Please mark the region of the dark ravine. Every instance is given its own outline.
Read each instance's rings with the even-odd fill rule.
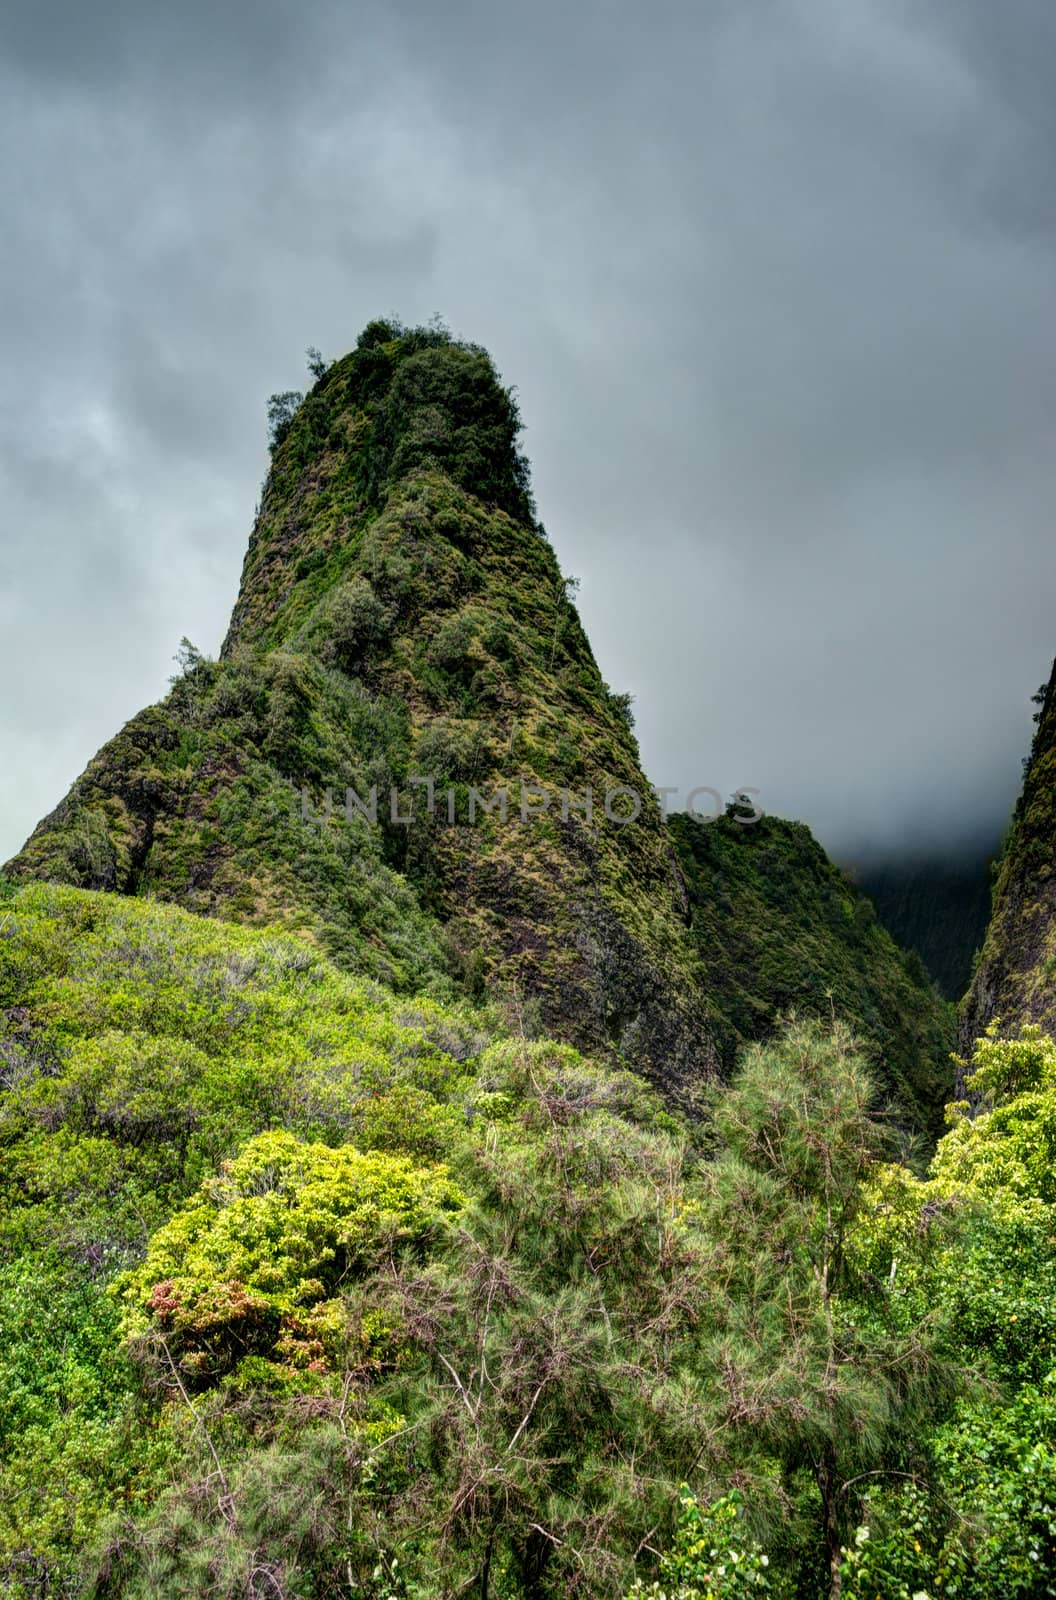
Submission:
[[[667,829],[643,773],[625,699],[606,686],[530,497],[516,408],[485,352],[434,328],[406,330],[374,322],[280,425],[227,636],[217,663],[189,654],[167,700],[135,717],[99,754],[6,870],[11,876],[154,897],[204,915],[296,932],[346,967],[400,992],[500,1000],[527,1033],[544,1032],[641,1070],[678,1100],[729,1066],[736,1041],[763,1035],[789,1006],[825,1012],[831,992],[878,1049],[882,1075],[913,1118],[931,1128],[947,1083],[948,1015],[932,987],[875,931],[862,933],[865,909],[831,911],[854,897],[813,841],[775,823],[759,834],[749,894],[731,855],[717,872],[711,856],[734,837],[721,825],[707,846],[680,825]],[[518,804],[527,785],[581,795],[625,785],[644,798],[640,819],[624,827],[553,803],[549,815],[520,821]],[[509,790],[509,820],[490,813],[465,826],[469,788]],[[457,790],[456,826],[427,814],[418,776]],[[339,811],[345,789],[380,793],[377,823]],[[412,825],[390,820],[390,789],[416,808]],[[819,944],[805,933],[821,896],[827,933]]]
[[[990,916],[994,865],[998,844],[996,837],[988,846],[967,846],[949,854],[905,857],[892,855],[847,867],[854,882],[871,899],[884,926],[901,947],[916,952],[945,998],[958,1003],[970,984],[974,960],[982,946]]]

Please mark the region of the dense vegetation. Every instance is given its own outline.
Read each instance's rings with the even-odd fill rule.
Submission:
[[[863,1055],[838,1025],[798,1024],[748,1053],[706,1123],[681,1124],[641,1081],[521,1032],[515,1017],[406,999],[342,973],[291,935],[236,928],[137,899],[32,884],[9,889],[0,911],[2,1218],[0,1236],[0,1572],[11,1595],[479,1597],[673,1595],[849,1595],[853,1600],[1050,1595],[1056,1545],[1056,1252],[1051,1128],[1056,1125],[1056,1045],[1037,1033],[980,1043],[969,1092],[923,1181],[896,1163]]]
[[[938,1135],[951,1086],[948,1055],[954,1044],[954,1011],[939,1000],[918,957],[900,950],[878,921],[872,904],[828,858],[804,825],[766,816],[748,821],[744,808],[731,807],[727,815],[707,824],[683,813],[671,816],[669,827],[688,891],[692,934],[701,964],[704,985],[719,1013],[715,1030],[728,1066],[743,1043],[768,1037],[784,1014],[845,1019],[875,1048],[878,1073],[907,1115],[907,1126]]]

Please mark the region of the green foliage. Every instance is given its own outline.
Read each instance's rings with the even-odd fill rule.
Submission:
[[[0,944],[0,994],[7,1011],[3,1247],[27,1264],[46,1248],[66,1273],[94,1274],[90,1316],[67,1298],[47,1336],[59,1351],[58,1323],[81,1317],[99,1373],[118,1363],[102,1433],[82,1417],[71,1441],[57,1406],[44,1412],[31,1460],[15,1445],[5,1480],[18,1513],[26,1570],[88,1574],[97,1548],[112,1593],[193,1594],[212,1572],[217,1593],[240,1593],[251,1558],[293,1592],[324,1593],[335,1563],[364,1587],[405,1573],[391,1593],[433,1594],[438,1571],[461,1583],[486,1566],[496,1594],[597,1582],[618,1592],[635,1548],[696,1456],[709,1398],[693,1377],[690,1343],[708,1255],[690,1208],[678,1126],[639,1080],[592,1067],[566,1046],[492,1038],[479,1022],[418,999],[411,1006],[336,972],[294,940],[203,921],[148,903],[30,884],[13,897]],[[61,1466],[78,1553],[53,1520],[34,1522],[23,1509],[76,1443],[79,1466]],[[123,1268],[117,1294],[139,1381],[121,1353],[108,1281]],[[144,1459],[126,1444],[145,1409]],[[320,1511],[312,1474],[335,1495],[332,1511]],[[622,1459],[630,1431],[639,1436],[633,1465]]]
[[[786,1481],[801,1472],[812,1482],[818,1501],[817,1539],[827,1558],[832,1594],[837,1594],[839,1561],[859,1480],[903,1469],[909,1440],[929,1419],[944,1382],[933,1318],[908,1327],[892,1308],[888,1286],[859,1272],[851,1244],[869,1176],[885,1136],[869,1113],[876,1091],[862,1056],[842,1030],[799,1023],[767,1048],[752,1047],[730,1089],[716,1105],[715,1128],[725,1147],[708,1174],[701,1213],[709,1233],[722,1243],[706,1354],[723,1397],[722,1420],[747,1449],[761,1449],[780,1463]]]
[[[972,1600],[1039,1599],[1056,1593],[1056,1399],[1048,1382],[1042,1392],[1025,1386],[1009,1406],[966,1404],[936,1433],[932,1447],[932,1471],[937,1490],[930,1491],[923,1480],[882,1496],[874,1492],[865,1498],[865,1519],[843,1553],[844,1600],[918,1600],[923,1593],[931,1600],[970,1596]]]
[[[168,1441],[140,1415],[134,1371],[118,1345],[115,1309],[96,1275],[52,1252],[7,1260],[0,1267],[0,1580],[5,1594],[21,1597],[75,1592],[84,1551],[98,1536],[114,1503],[123,1503],[131,1512],[142,1508],[156,1489],[171,1453]]]
[[[423,465],[440,466],[455,482],[489,504],[497,504],[519,520],[532,521],[527,464],[515,445],[522,424],[512,392],[500,387],[487,352],[451,342],[427,346],[404,357],[398,364],[384,405],[375,421],[376,461],[372,464],[376,482],[383,474],[391,484]]]
[[[0,1107],[0,1134],[9,1142],[0,1188],[4,1203],[0,1237],[20,1246],[53,1242],[117,1266],[181,1199],[252,1136],[277,1125],[310,1139],[369,1141],[373,1132],[388,1143],[393,1119],[429,1098],[418,1128],[406,1130],[412,1151],[432,1160],[456,1136],[443,1100],[461,1093],[465,1059],[480,1047],[478,1024],[419,999],[412,1011],[362,982],[340,976],[297,940],[236,929],[139,902],[32,884],[14,897],[0,941],[0,1007],[9,1007],[0,1045],[7,1089]]]
[[[286,1581],[323,1594],[335,1559],[371,1592],[372,1572],[406,1571],[406,1592],[427,1594],[441,1567],[466,1576],[483,1561],[511,1595],[542,1573],[557,1594],[573,1571],[537,1527],[579,1542],[606,1529],[585,1571],[619,1584],[649,1515],[696,1455],[704,1395],[686,1412],[692,1288],[705,1264],[691,1212],[681,1221],[683,1173],[677,1126],[640,1081],[591,1067],[567,1047],[493,1039],[479,1021],[419,999],[410,1005],[336,972],[295,940],[192,918],[165,906],[32,884],[10,898],[0,941],[0,1007],[4,1008],[3,1245],[23,1276],[44,1249],[80,1289],[55,1303],[44,1333],[65,1386],[21,1362],[9,1392],[13,1434],[33,1440],[32,1459],[15,1442],[4,1481],[18,1520],[9,1542],[28,1573],[81,1573],[109,1527],[104,1569],[116,1593],[188,1594],[213,1572],[218,1593],[239,1593],[250,1556]],[[70,1349],[82,1347],[107,1387],[103,1401],[90,1386],[69,1434]],[[25,1511],[50,1477],[63,1483],[63,1523]],[[121,1353],[108,1281],[123,1268],[117,1293],[139,1381]],[[626,1428],[641,1427],[643,1472],[618,1464]],[[334,1487],[334,1514],[321,1515],[309,1487],[313,1471]],[[487,1483],[465,1498],[474,1463],[487,1464]],[[128,1443],[146,1407],[145,1455]],[[656,1384],[676,1384],[670,1401],[657,1405]]]
[[[299,641],[309,648],[314,648],[320,659],[353,677],[367,678],[371,670],[371,652],[385,642],[391,630],[393,612],[384,606],[369,582],[364,577],[358,577],[327,592],[314,609],[299,636]]]
[[[343,976],[294,938],[206,921],[151,903],[31,883],[6,896],[0,929],[0,1506],[0,1574],[12,1595],[243,1596],[247,1587],[311,1599],[348,1592],[413,1600],[474,1590],[494,1600],[595,1596],[819,1595],[865,1600],[1048,1595],[1056,1552],[1056,1259],[1045,1157],[1054,1048],[1039,1032],[980,1041],[961,1106],[925,1180],[887,1164],[866,1059],[841,1031],[801,1023],[747,1052],[733,1086],[715,1099],[703,1155],[640,1079],[591,1064],[566,1045],[502,1035],[493,1022]],[[659,1566],[633,1572],[660,1543]]]
[[[693,1376],[689,1347],[696,1297],[704,1292],[707,1254],[695,1220],[680,1213],[684,1164],[653,1097],[633,1078],[598,1072],[566,1048],[517,1040],[484,1052],[471,1104],[480,1135],[460,1169],[460,1181],[473,1199],[448,1250],[423,1272],[406,1267],[376,1284],[388,1316],[406,1326],[409,1354],[383,1392],[413,1428],[429,1422],[431,1445],[389,1515],[398,1526],[409,1504],[438,1532],[438,1558],[452,1592],[491,1573],[500,1593],[554,1595],[614,1591],[625,1578],[630,1557],[677,1480],[696,1457],[708,1399]]]
[[[748,1600],[754,1596],[774,1593],[768,1572],[769,1558],[747,1528],[742,1518],[742,1496],[735,1490],[702,1507],[684,1484],[679,1497],[680,1510],[672,1548],[661,1560],[661,1581],[648,1586],[637,1579],[626,1600],[719,1600]]]
[[[977,1042],[966,1087],[973,1099],[950,1107],[951,1131],[943,1141],[933,1166],[934,1176],[943,1183],[987,1198],[992,1207],[1008,1215],[1039,1217],[1056,1198],[1056,1042],[1043,1034],[1038,1024],[1024,1024],[1017,1038],[1000,1038],[1000,1025],[994,1022]]]
[[[877,1208],[866,1231],[869,1264],[882,1272],[885,1238],[893,1284],[896,1270],[910,1319],[928,1304],[942,1306],[949,1356],[975,1379],[944,1419],[920,1441],[918,1460],[907,1482],[871,1486],[864,1498],[857,1533],[844,1550],[845,1594],[856,1600],[909,1600],[918,1594],[992,1600],[1008,1595],[1039,1598],[1056,1593],[1056,1412],[1053,1389],[1056,1376],[1056,1245],[1049,1174],[1049,1110],[1056,1059],[1053,1043],[1035,1026],[1025,1026],[1016,1039],[1002,1039],[994,1026],[977,1043],[965,1084],[972,1100],[950,1107],[951,1130],[938,1146],[926,1183],[893,1173],[870,1197]],[[949,1222],[935,1239],[935,1219],[944,1211]]]
[[[106,1563],[125,1572],[125,1541],[154,1504],[194,1519],[180,1488],[157,1500],[172,1475],[193,1500],[202,1430],[172,1391],[173,1371],[194,1391],[225,1376],[230,1386],[232,1478],[245,1484],[247,1528],[268,1520],[264,1480],[307,1542],[308,1502],[295,1511],[298,1456],[318,1461],[322,1440],[298,1427],[268,1455],[262,1416],[247,1433],[235,1420],[254,1392],[265,1409],[292,1388],[329,1411],[325,1385],[332,1350],[367,1376],[395,1360],[394,1334],[379,1310],[347,1310],[342,1296],[384,1255],[423,1250],[459,1198],[435,1159],[464,1143],[466,1067],[485,1040],[478,1021],[418,999],[412,1006],[336,972],[294,939],[240,930],[145,903],[32,884],[8,895],[0,935],[0,1142],[0,1498],[0,1571],[11,1594],[79,1593],[91,1569],[90,1553],[120,1526]],[[147,1593],[195,1593],[212,1534],[203,1527],[189,1566],[169,1554],[144,1568]],[[148,1231],[154,1234],[144,1261],[125,1275],[123,1300],[139,1374],[123,1352],[111,1276],[143,1253]],[[396,1423],[364,1416],[358,1401],[339,1436],[371,1449]],[[244,1575],[246,1552],[222,1515],[223,1549]],[[347,1493],[362,1478],[342,1453]],[[140,1385],[162,1384],[153,1401]]]

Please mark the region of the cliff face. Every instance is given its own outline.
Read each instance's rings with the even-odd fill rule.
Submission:
[[[683,814],[670,818],[671,835],[689,890],[692,936],[702,964],[704,982],[718,1012],[716,1031],[723,1062],[730,1062],[744,1041],[766,1039],[785,1015],[844,1018],[874,1048],[878,1074],[912,1124],[939,1136],[943,1110],[952,1090],[951,1054],[955,1040],[954,1012],[933,987],[918,956],[901,951],[878,920],[872,904],[835,865],[803,824],[767,816],[749,823],[732,812],[707,825]]]
[[[715,1071],[717,1058],[674,854],[642,770],[624,706],[604,685],[551,548],[533,516],[514,405],[484,352],[438,332],[370,325],[353,353],[330,368],[280,430],[220,662],[193,659],[165,702],[142,713],[105,747],[7,870],[12,874],[152,896],[232,920],[297,928],[347,966],[401,989],[503,996],[529,1031],[543,1027],[586,1048],[614,1052],[672,1089]],[[604,815],[604,795],[621,786],[641,798],[641,815],[625,825]],[[574,802],[593,790],[593,817]],[[613,798],[614,817],[633,802]]]
[[[1056,1028],[1056,663],[1044,694],[1023,788],[995,885],[993,911],[980,959],[962,1009],[962,1050],[966,1050],[991,1022],[998,1020],[1003,1031],[1015,1032],[1021,1023],[1037,1021],[1050,1031]]]

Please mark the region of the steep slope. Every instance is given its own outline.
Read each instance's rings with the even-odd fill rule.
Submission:
[[[999,1020],[1003,1032],[1014,1033],[1022,1022],[1041,1022],[1048,1031],[1056,1030],[1056,663],[1043,697],[1024,784],[994,888],[994,907],[981,956],[962,1010],[962,1045],[966,1051],[992,1021]]]
[[[624,704],[604,685],[552,550],[532,511],[514,404],[485,353],[432,328],[409,331],[376,322],[280,426],[228,636],[218,664],[191,657],[167,701],[142,713],[105,747],[8,869],[11,874],[157,897],[209,915],[302,931],[345,965],[402,989],[503,995],[529,1032],[541,1027],[590,1049],[611,1050],[671,1088],[714,1072],[717,1059],[670,842],[640,767]],[[641,816],[625,825],[604,815],[604,794],[619,785],[641,798]],[[593,818],[560,797],[593,790]],[[496,804],[470,818],[474,787]],[[495,794],[507,790],[506,819]]]
[[[879,1074],[914,1120],[935,1136],[941,1132],[943,1107],[952,1087],[953,1010],[936,993],[918,957],[901,951],[878,921],[872,904],[832,862],[804,825],[769,816],[747,823],[732,812],[707,824],[683,814],[670,817],[671,834],[688,887],[694,940],[702,963],[707,990],[721,1014],[719,1044],[728,1063],[744,1041],[766,1039],[784,1014],[845,1018],[877,1048]]]

